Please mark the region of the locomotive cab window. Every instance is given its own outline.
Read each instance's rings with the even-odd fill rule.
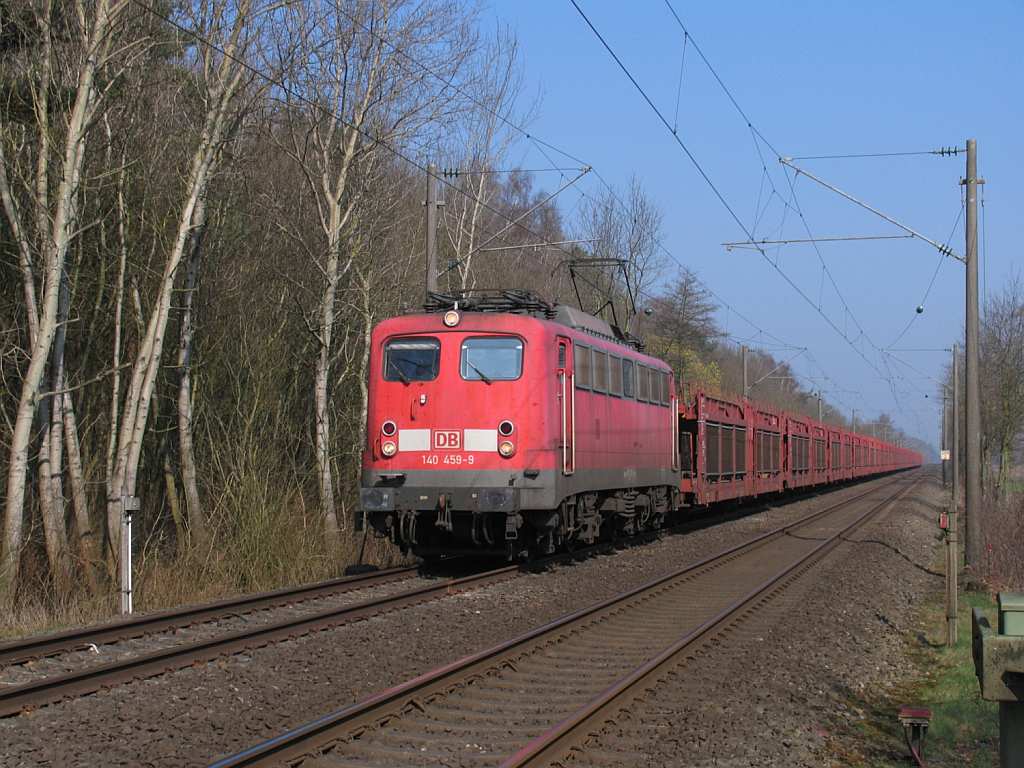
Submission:
[[[437,378],[439,367],[440,343],[437,339],[426,337],[398,338],[387,342],[384,349],[384,380],[389,381],[401,381],[405,383],[412,381],[431,381]]]
[[[472,337],[464,340],[461,347],[460,370],[461,377],[465,380],[481,380],[487,383],[497,380],[514,380],[519,378],[522,372],[523,350],[523,341],[515,337]]]

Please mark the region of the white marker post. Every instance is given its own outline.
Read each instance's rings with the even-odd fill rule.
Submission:
[[[129,615],[133,612],[132,596],[132,513],[141,509],[140,498],[127,495],[127,490],[123,488],[120,499],[122,516],[121,525],[120,579],[121,593],[121,615]]]

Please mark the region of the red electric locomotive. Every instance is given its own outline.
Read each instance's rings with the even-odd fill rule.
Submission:
[[[372,526],[424,557],[470,550],[516,555],[530,550],[550,552],[573,541],[592,542],[602,535],[658,526],[678,494],[677,413],[671,369],[664,363],[640,352],[635,343],[599,319],[568,306],[550,306],[526,294],[504,291],[501,295],[439,302],[434,311],[389,319],[376,326],[371,339],[368,438],[364,455],[361,502]]]
[[[642,352],[639,342],[594,316],[563,305],[553,306],[528,293],[506,291],[452,296],[434,294],[426,312],[395,317],[377,325],[371,337],[367,443],[364,452],[360,506],[369,524],[403,548],[424,557],[469,552],[524,556],[661,526],[667,515],[685,507],[741,499],[920,465],[920,455],[743,400],[732,401],[698,392],[689,403],[679,404],[670,366]]]

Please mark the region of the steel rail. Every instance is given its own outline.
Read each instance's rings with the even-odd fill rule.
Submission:
[[[653,580],[621,594],[574,612],[531,630],[517,637],[443,666],[316,719],[261,743],[212,763],[210,768],[240,768],[244,766],[276,765],[299,759],[340,738],[341,734],[359,734],[409,709],[422,709],[422,703],[453,688],[457,680],[467,680],[485,674],[490,670],[511,665],[508,657],[520,650],[596,615],[627,602],[645,593],[649,593],[670,582],[703,570],[710,570],[726,561],[848,506],[871,494],[895,484],[903,485],[897,494],[886,498],[882,505],[887,505],[908,489],[898,476],[888,482],[836,503]]]
[[[86,695],[114,685],[149,677],[269,644],[349,623],[390,610],[423,603],[444,595],[486,585],[514,577],[522,571],[518,565],[511,565],[478,574],[452,579],[387,596],[305,615],[192,643],[180,645],[15,686],[0,689],[0,717],[15,715],[27,708],[47,705],[69,697]]]
[[[0,643],[0,667],[18,664],[63,653],[86,649],[90,646],[132,639],[159,632],[172,630],[207,622],[242,612],[249,612],[299,603],[404,579],[414,576],[419,566],[407,566],[340,578],[317,583],[154,613],[134,618],[33,637],[12,642]]]
[[[648,686],[667,669],[681,662],[680,654],[704,637],[733,623],[734,618],[754,604],[781,590],[838,545],[848,535],[915,488],[921,480],[920,476],[893,495],[872,507],[847,526],[825,539],[815,547],[709,619],[680,637],[677,641],[618,681],[574,713],[532,740],[507,759],[501,762],[499,768],[523,768],[549,764],[561,760],[612,716],[612,710],[621,711],[641,689]]]

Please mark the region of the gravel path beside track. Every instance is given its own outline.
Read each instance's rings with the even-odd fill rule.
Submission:
[[[822,505],[862,492],[866,485],[848,487],[826,497],[806,499],[697,532],[534,575],[236,656],[0,721],[0,743],[5,744],[5,765],[143,765],[162,766],[195,765],[237,750],[407,678],[646,581],[655,576],[805,514]],[[905,577],[915,567],[882,545],[866,544],[863,557],[880,567],[852,568],[857,579],[882,582],[859,587],[863,602],[873,606],[876,592],[893,587],[915,592],[920,585]],[[841,635],[841,656],[857,655],[877,639],[875,626],[886,624],[857,614],[857,646]],[[858,534],[898,543],[905,530],[886,531],[889,522],[906,517],[899,509]],[[800,606],[805,622],[823,623],[809,602]],[[894,579],[882,579],[889,557],[902,564]],[[779,655],[774,661],[777,672],[806,663],[799,655],[786,666]],[[807,658],[827,660],[837,645]],[[841,594],[845,587],[828,586],[827,593]],[[932,511],[915,513],[926,516],[933,532]],[[777,721],[768,708],[761,720]],[[853,599],[846,611],[860,604]]]

